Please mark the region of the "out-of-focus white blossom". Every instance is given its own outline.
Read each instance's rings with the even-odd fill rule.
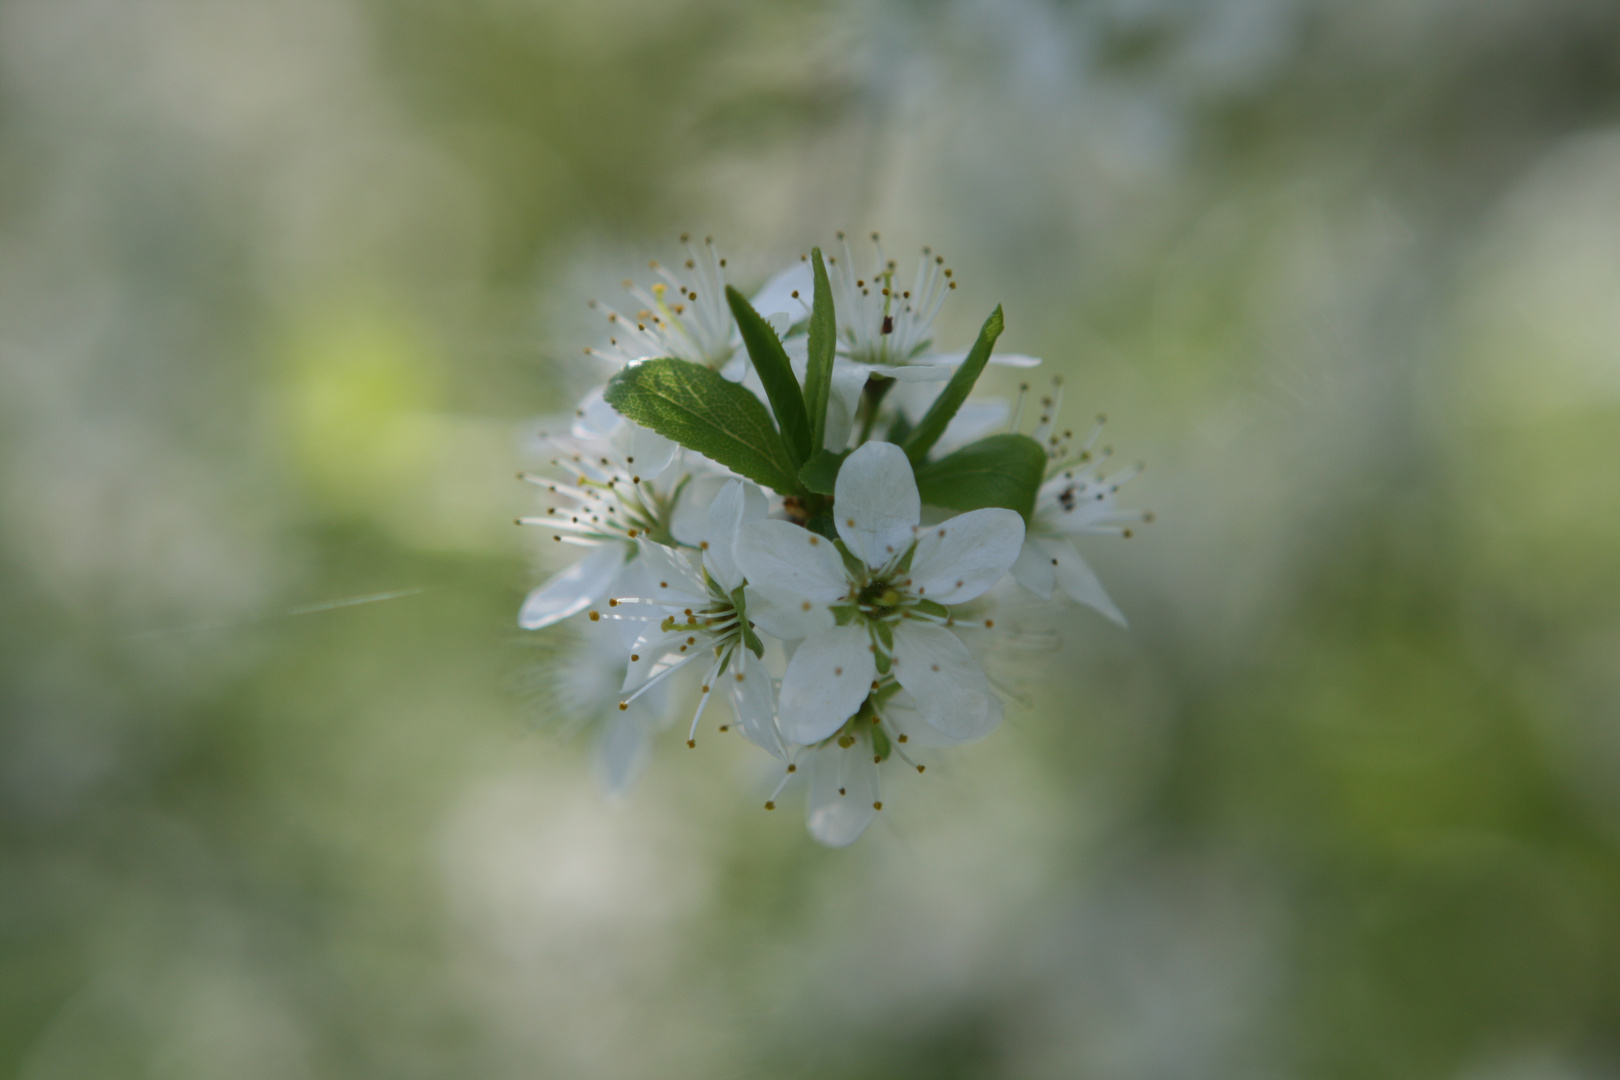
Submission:
[[[1041,400],[1042,411],[1032,435],[1046,449],[1050,463],[1018,559],[1010,569],[1015,581],[1045,601],[1057,591],[1097,611],[1123,627],[1127,621],[1098,578],[1076,549],[1074,538],[1089,534],[1132,537],[1132,526],[1153,520],[1150,512],[1118,508],[1115,497],[1119,490],[1143,468],[1139,463],[1105,476],[1100,471],[1112,456],[1112,447],[1095,448],[1107,418],[1099,416],[1087,436],[1076,445],[1072,432],[1057,427],[1062,391],[1061,381],[1054,381],[1053,392]]]
[[[606,315],[609,336],[606,345],[585,348],[585,353],[619,366],[648,359],[670,357],[704,365],[737,382],[747,373],[748,364],[726,295],[727,260],[717,250],[711,237],[706,237],[699,248],[684,234],[680,240],[688,255],[679,268],[671,268],[655,260],[648,266],[660,280],[646,287],[627,277],[621,284],[637,307],[624,313],[594,299],[590,306]],[[792,266],[770,282],[753,298],[754,307],[768,318],[790,310],[789,295],[801,273]],[[790,319],[785,316],[777,320],[778,332],[786,332]]]
[[[1122,623],[1124,618],[1070,542],[1079,533],[1123,533],[1147,515],[1117,508],[1113,496],[1132,472],[1103,477],[1095,429],[1082,442],[1057,429],[1058,394],[1044,399],[1042,415],[1028,439],[983,444],[995,465],[967,504],[981,507],[925,526],[917,471],[1009,426],[1004,401],[954,402],[943,432],[923,448],[871,440],[877,432],[917,425],[966,354],[934,349],[933,322],[955,284],[953,272],[927,248],[908,287],[873,235],[877,261],[869,273],[858,272],[848,244],[826,262],[836,330],[822,422],[831,495],[802,472],[804,450],[789,451],[778,357],[750,362],[725,294],[725,261],[706,240],[677,271],[651,264],[662,280],[648,289],[625,283],[641,307],[633,316],[609,310],[610,344],[586,352],[634,368],[653,359],[699,364],[745,385],[777,419],[783,442],[737,401],[711,408],[701,395],[718,390],[679,364],[652,369],[643,398],[613,396],[632,415],[680,439],[687,449],[619,414],[600,389],[582,401],[566,435],[550,437],[552,475],[523,475],[552,497],[545,513],[520,520],[588,553],[529,594],[519,622],[532,630],[585,614],[623,644],[578,662],[579,679],[611,657],[618,699],[599,719],[599,766],[608,790],[623,791],[649,753],[646,702],[672,690],[677,671],[701,671],[686,742],[692,746],[711,697],[723,689],[739,732],[783,763],[781,782],[764,804],[770,810],[791,778],[805,773],[807,828],[820,843],[843,847],[859,837],[882,809],[883,766],[897,762],[922,773],[912,750],[955,746],[984,737],[1001,723],[1004,705],[957,631],[995,624],[952,608],[982,598],[1009,574],[1045,601],[1058,590]],[[772,277],[752,306],[776,330],[794,374],[809,398],[809,328],[814,284],[808,259]],[[1038,442],[1047,460],[1044,476],[1029,457],[994,457],[1000,447]],[[774,478],[771,494],[698,453]],[[991,362],[1023,368],[1039,363],[1033,357],[991,353]],[[1030,519],[1005,506],[1030,506]],[[631,374],[614,387],[636,387]]]

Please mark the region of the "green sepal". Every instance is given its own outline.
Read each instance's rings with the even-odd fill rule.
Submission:
[[[841,538],[835,541],[835,546],[843,561],[846,571],[852,580],[863,581],[870,573],[869,569],[861,558],[851,553]]]
[[[836,625],[841,626],[849,625],[859,613],[858,607],[852,604],[836,604],[829,606],[829,610],[834,614]]]
[[[914,604],[915,609],[925,614],[941,618],[949,618],[949,612],[945,606],[934,601],[923,599],[917,599]]]
[[[763,645],[747,618],[746,609],[745,585],[740,585],[730,593],[730,599],[738,620],[744,645],[759,658],[763,657]]]
[[[799,474],[800,482],[812,493],[831,496],[835,493],[836,478],[843,462],[851,451],[836,453],[822,449],[814,452],[801,468]]]
[[[903,412],[896,411],[884,438],[886,442],[903,445],[913,429],[912,423]]]
[[[880,650],[874,653],[874,658],[876,665],[876,669],[879,674],[885,676],[889,674],[891,667],[891,661],[889,656]]]
[[[896,564],[893,572],[896,574],[903,574],[909,572],[916,552],[917,544],[913,541],[901,558]]]
[[[903,447],[914,465],[920,465],[965,401],[988,361],[992,349],[1004,326],[1002,310],[999,304],[984,323],[978,337],[964,361],[917,425],[906,437]]]
[[[811,428],[811,450],[818,452],[824,448],[826,423],[836,342],[836,327],[834,306],[830,284],[820,248],[812,248],[811,255],[814,283],[813,300],[808,329],[808,360],[804,390],[804,402]],[[830,490],[821,493],[832,494]]]
[[[750,391],[702,365],[676,359],[657,359],[626,367],[609,379],[603,398],[623,416],[758,483],[785,495],[799,494],[798,467],[771,421],[769,412]]]
[[[747,352],[760,378],[781,431],[781,437],[797,470],[810,455],[812,443],[803,394],[777,333],[735,288],[727,286],[726,295]]]
[[[921,500],[925,503],[959,511],[968,511],[988,507],[1002,507],[1016,511],[1028,522],[1044,477],[1047,460],[1044,450],[1033,438],[1019,434],[999,434],[972,443],[938,460],[918,467],[915,474]]]
[[[880,653],[892,654],[894,647],[894,636],[893,629],[886,621],[875,621],[870,625],[877,640],[881,645]]]
[[[874,754],[880,761],[888,759],[892,752],[892,746],[889,738],[880,723],[872,723],[869,730],[873,745]]]
[[[868,702],[875,708],[881,707],[902,690],[898,682],[892,680],[883,683],[878,690],[874,691],[869,695]]]

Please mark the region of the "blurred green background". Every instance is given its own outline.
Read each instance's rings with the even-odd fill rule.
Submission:
[[[958,0],[936,3],[630,0],[8,0],[0,4],[0,1073],[35,1080],[114,1077],[1540,1078],[1620,1075],[1620,6],[1609,0]],[[745,287],[839,228],[880,228],[896,254],[926,242],[949,255],[962,283],[941,328],[959,342],[1001,301],[1008,348],[1045,355],[1077,423],[1101,409],[1123,457],[1149,462],[1126,501],[1158,512],[1143,536],[1085,548],[1134,626],[1067,612],[1061,650],[1008,658],[1027,700],[995,736],[896,786],[889,811],[853,850],[818,849],[794,812],[763,814],[761,756],[712,736],[692,754],[671,734],[633,798],[605,804],[591,779],[590,742],[537,686],[553,642],[515,629],[522,592],[545,571],[509,520],[532,505],[512,476],[526,432],[589,388],[587,301],[691,231],[716,235]],[[316,611],[307,606],[398,589],[390,601]]]

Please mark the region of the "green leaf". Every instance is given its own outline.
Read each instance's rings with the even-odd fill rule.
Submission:
[[[903,447],[914,466],[921,464],[929,451],[938,440],[969,394],[988,361],[992,349],[1004,326],[1002,311],[999,304],[985,322],[976,341],[966,358],[923,417],[905,439]]]
[[[810,455],[812,445],[804,398],[787,356],[775,331],[733,287],[727,286],[726,294],[746,349],[762,384],[781,430],[782,439],[793,462],[795,472]]]
[[[811,518],[805,527],[811,531],[829,540],[836,542],[839,538],[836,528],[836,524],[830,513],[826,511],[822,511]]]
[[[924,503],[961,511],[990,507],[1003,507],[1017,511],[1028,523],[1048,463],[1044,450],[1033,438],[1019,434],[999,434],[980,440],[916,469],[917,488]]]
[[[796,463],[792,460],[765,407],[751,392],[704,366],[676,359],[658,359],[627,367],[610,378],[603,396],[621,415],[784,495],[800,493]]]
[[[836,453],[825,450],[816,450],[800,470],[799,479],[809,491],[824,495],[833,495],[838,472],[844,460],[851,451]]]
[[[811,255],[814,279],[813,303],[809,322],[808,363],[804,389],[805,405],[811,426],[811,448],[818,452],[824,447],[828,407],[836,341],[836,320],[830,285],[820,248],[812,248]]]

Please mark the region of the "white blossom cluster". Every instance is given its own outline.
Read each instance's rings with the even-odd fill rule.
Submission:
[[[651,264],[659,280],[648,288],[626,281],[631,307],[605,308],[608,340],[585,351],[614,365],[609,381],[582,400],[564,433],[547,433],[548,467],[522,477],[540,488],[542,508],[519,523],[537,527],[549,545],[579,547],[582,557],[529,593],[518,619],[527,630],[577,622],[579,653],[560,660],[577,672],[610,672],[594,693],[565,695],[566,706],[600,716],[599,762],[610,790],[629,785],[672,704],[672,676],[690,670],[688,747],[715,695],[726,699],[732,729],[778,760],[782,778],[764,805],[772,810],[790,779],[805,774],[808,830],[834,847],[852,843],[883,808],[882,776],[889,767],[923,770],[919,755],[983,738],[1002,722],[1003,704],[962,635],[996,631],[985,609],[991,593],[1019,587],[1043,601],[1066,596],[1123,624],[1123,617],[1072,543],[1084,534],[1125,535],[1148,515],[1116,507],[1115,494],[1134,469],[1104,475],[1107,452],[1095,448],[1101,422],[1080,440],[1059,428],[1060,384],[1043,400],[1032,431],[1020,433],[1025,405],[965,399],[985,363],[1031,368],[1038,359],[990,351],[1001,320],[999,307],[974,350],[936,351],[932,323],[955,286],[953,272],[927,248],[908,281],[876,242],[876,257],[862,268],[841,234],[837,255],[804,257],[747,301],[726,286],[726,262],[706,240],[677,269]]]

